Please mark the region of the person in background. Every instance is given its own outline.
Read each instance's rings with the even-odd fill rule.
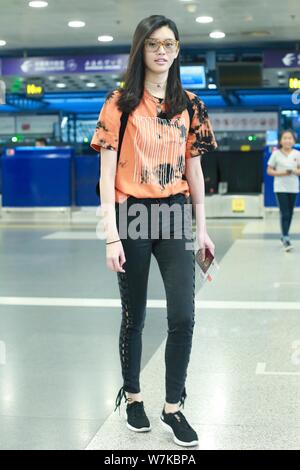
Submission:
[[[296,138],[292,130],[286,130],[282,132],[279,142],[281,148],[274,150],[268,162],[267,172],[270,176],[274,176],[274,190],[279,208],[280,212],[281,228],[282,233],[281,240],[284,248],[287,252],[291,250],[292,246],[289,235],[289,231],[292,223],[293,213],[299,191],[300,159],[300,152],[292,147],[296,144]]]
[[[35,146],[38,147],[42,147],[47,146],[47,140],[45,138],[41,137],[42,138],[37,138],[35,141]]]

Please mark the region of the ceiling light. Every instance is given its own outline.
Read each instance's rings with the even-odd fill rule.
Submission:
[[[215,32],[211,32],[209,36],[214,39],[221,39],[225,37],[226,36],[224,32],[218,31],[213,31]]]
[[[0,40],[0,47],[5,46],[7,44],[6,41],[2,40]]]
[[[33,8],[44,8],[48,6],[48,3],[45,1],[31,1],[30,3],[29,1],[29,6]]]
[[[82,21],[77,21],[78,20],[74,21],[70,21],[68,24],[69,27],[74,28],[78,28],[85,27],[86,23]]]
[[[56,86],[58,88],[66,88],[66,84],[64,83],[57,83]]]
[[[114,38],[112,36],[106,35],[102,35],[104,36],[99,36],[98,39],[99,42],[108,42],[113,41]]]
[[[196,18],[196,22],[204,24],[210,23],[214,21],[212,17],[208,16],[201,16]]]

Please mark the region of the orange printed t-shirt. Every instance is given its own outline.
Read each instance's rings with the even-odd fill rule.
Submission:
[[[143,97],[137,107],[129,116],[122,144],[119,161],[117,166],[115,184],[115,202],[124,202],[130,195],[139,198],[162,198],[182,192],[187,198],[190,194],[188,183],[184,176],[186,160],[203,154],[216,148],[217,145],[205,104],[192,92],[187,92],[193,107],[194,113],[190,129],[189,114],[187,109],[170,119],[161,118],[157,113],[157,104],[161,101],[144,89]],[[100,113],[95,132],[90,145],[98,152],[103,148],[117,151],[122,112],[117,108],[117,101],[121,91],[116,90],[108,95]],[[160,103],[161,111],[165,110],[164,103]]]

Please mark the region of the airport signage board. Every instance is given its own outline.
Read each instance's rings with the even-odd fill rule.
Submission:
[[[37,83],[29,82],[27,83],[26,84],[26,96],[29,97],[38,98],[43,97],[44,93],[44,89],[42,85],[43,84]]]
[[[201,65],[193,65],[189,66],[180,66],[180,73],[182,85],[188,89],[202,89],[206,88],[206,80],[205,67]]]
[[[300,72],[291,72],[289,76],[289,88],[292,90],[300,89]]]
[[[0,61],[0,76],[11,76],[15,75],[22,76],[39,76],[57,74],[73,74],[81,73],[86,74],[91,73],[91,74],[108,72],[111,73],[121,73],[126,70],[129,54],[120,54],[118,55],[100,55],[65,57],[44,57],[10,58],[5,58]]]
[[[265,50],[264,55],[263,64],[265,68],[291,68],[295,69],[300,68],[300,51],[282,50]]]
[[[277,130],[279,125],[278,118],[278,114],[275,112],[223,112],[225,113],[210,112],[210,120],[215,131],[222,132],[235,132],[239,131],[248,132],[258,131],[262,132],[270,130]]]

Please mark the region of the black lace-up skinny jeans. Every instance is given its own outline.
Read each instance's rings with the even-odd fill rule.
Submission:
[[[116,211],[117,225],[124,249],[126,261],[123,266],[125,273],[117,273],[122,306],[122,319],[119,344],[123,383],[116,400],[116,410],[124,397],[127,402],[125,392],[134,393],[140,393],[140,372],[142,348],[142,334],[145,323],[148,277],[152,252],[157,261],[164,284],[167,302],[168,335],[165,354],[166,377],[165,375],[166,399],[168,403],[184,403],[186,396],[185,384],[192,345],[192,341],[195,318],[195,266],[194,241],[192,229],[192,216],[190,199],[186,199],[185,194],[180,193],[169,197],[157,199],[150,198],[140,199],[130,196],[125,203],[116,203]],[[137,203],[142,204],[146,215],[138,230],[144,229],[143,233],[139,238],[135,239],[130,235],[128,227],[132,221],[136,222],[140,213],[130,214],[130,207]],[[163,208],[171,207],[169,219],[163,217]],[[152,205],[156,206],[156,215],[151,214]],[[173,213],[174,203],[177,212]]]

